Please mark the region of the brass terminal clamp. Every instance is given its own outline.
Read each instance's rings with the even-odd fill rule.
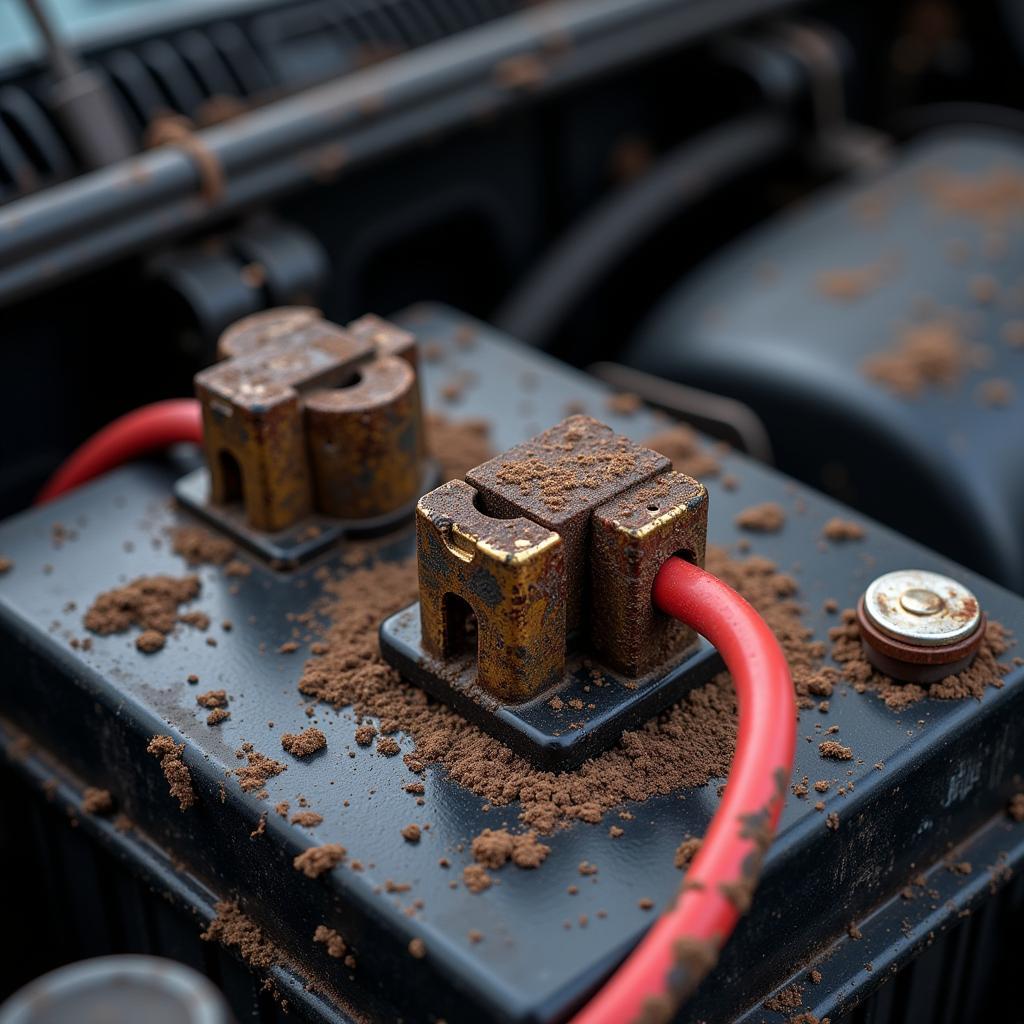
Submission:
[[[417,497],[437,479],[425,453],[416,341],[412,334],[376,316],[366,315],[343,328],[325,320],[316,309],[286,306],[250,316],[232,325],[218,341],[219,362],[195,375],[195,386],[202,410],[206,472],[203,483],[188,478],[176,489],[180,500],[277,562],[296,562],[354,527],[372,533],[374,524],[388,524],[401,514],[411,515]]]
[[[574,416],[420,498],[416,514],[419,605],[384,623],[381,642],[385,657],[417,683],[464,709],[497,707],[506,724],[532,702],[560,700],[589,675],[598,690],[614,680],[627,706],[651,695],[665,679],[678,682],[677,666],[694,654],[695,634],[654,607],[651,595],[654,579],[665,559],[677,554],[704,565],[709,495],[701,483],[672,469],[668,459],[627,439],[590,417]],[[616,718],[615,707],[605,706],[606,717]],[[591,697],[579,707],[596,706]]]

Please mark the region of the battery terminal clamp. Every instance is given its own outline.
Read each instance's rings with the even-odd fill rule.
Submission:
[[[668,459],[621,436],[590,417],[575,416],[421,497],[416,511],[419,602],[386,620],[380,629],[383,656],[404,675],[542,767],[568,769],[615,743],[620,735],[678,699],[686,688],[706,681],[722,665],[714,649],[683,624],[654,608],[653,583],[664,561],[679,553],[698,566],[704,565],[709,495],[701,483],[672,469]]]
[[[242,319],[224,333],[217,344],[220,362],[196,375],[195,388],[201,406],[205,465],[176,484],[176,496],[184,506],[282,569],[299,564],[346,536],[365,536],[385,532],[413,514],[416,498],[437,482],[437,465],[426,458],[415,336],[375,316],[367,315],[342,328],[324,320],[316,309],[283,306]]]

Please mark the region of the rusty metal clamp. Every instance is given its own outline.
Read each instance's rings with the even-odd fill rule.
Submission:
[[[670,460],[621,436],[590,417],[576,416],[470,471],[465,480],[448,484],[419,499],[417,520],[421,626],[424,649],[436,659],[448,659],[465,646],[464,622],[468,608],[477,620],[477,679],[479,686],[501,700],[527,701],[561,679],[569,645],[583,645],[598,661],[634,678],[669,660],[695,640],[692,632],[657,612],[650,597],[654,577],[665,559],[679,553],[703,566],[706,536],[708,496],[702,484],[670,469]]]
[[[366,316],[343,328],[325,321],[317,311],[306,307],[282,307],[246,317],[224,332],[217,347],[222,361],[199,373],[194,380],[203,413],[205,455],[211,479],[211,501],[218,506],[241,500],[249,527],[264,531],[282,531],[314,512],[340,519],[363,519],[382,515],[413,502],[421,485],[424,448],[421,401],[416,368],[416,347],[413,335],[375,316]]]

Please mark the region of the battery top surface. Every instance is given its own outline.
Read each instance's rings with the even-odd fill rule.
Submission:
[[[638,939],[678,891],[682,876],[673,859],[683,837],[703,835],[719,801],[720,779],[616,807],[595,823],[563,820],[542,840],[552,851],[536,871],[504,865],[484,892],[472,892],[463,879],[472,840],[485,828],[523,831],[516,802],[503,806],[461,785],[438,763],[414,774],[403,759],[356,743],[354,711],[317,703],[296,688],[325,620],[318,598],[343,575],[412,557],[412,527],[380,540],[341,547],[287,574],[242,553],[248,575],[227,575],[220,566],[190,567],[171,550],[166,529],[189,520],[167,501],[175,474],[165,467],[132,466],[0,525],[0,552],[16,563],[0,580],[0,652],[7,665],[1,713],[89,785],[108,788],[132,823],[221,899],[233,898],[300,962],[314,964],[358,1003],[366,992],[416,1019],[546,1021],[563,1017]],[[839,682],[825,713],[815,705],[801,711],[794,781],[830,779],[828,791],[788,800],[760,893],[728,949],[718,975],[723,1008],[762,994],[762,987],[908,878],[914,863],[933,856],[1002,805],[1024,760],[1011,717],[1019,712],[1024,673],[1015,666],[978,700],[924,700],[899,710]],[[823,642],[838,619],[826,607],[852,608],[871,579],[910,566],[945,573],[968,585],[993,621],[1024,634],[1024,603],[1012,594],[867,520],[863,539],[837,543],[823,539],[824,525],[847,510],[738,455],[719,452],[720,471],[704,478],[710,493],[710,544],[732,546],[733,557],[763,556],[796,579],[803,623]],[[400,318],[432,356],[422,360],[427,405],[451,419],[485,419],[493,451],[503,451],[562,419],[570,405],[642,443],[666,425],[647,410],[616,413],[603,387],[442,307],[422,306]],[[99,593],[142,576],[198,574],[201,590],[190,608],[210,617],[206,631],[182,624],[155,655],[136,650],[137,631],[90,637],[81,616]],[[182,813],[146,744],[161,733],[181,742],[198,800]],[[293,858],[309,847],[333,843],[347,850],[342,863],[313,879],[292,867]],[[744,532],[734,522],[740,511],[764,502],[778,503],[786,521],[777,532]],[[283,750],[281,737],[313,725],[325,732],[327,747],[301,760]],[[357,958],[352,972],[312,938],[320,924],[341,932]],[[254,750],[286,766],[246,792],[239,774]],[[196,694],[225,689],[230,717],[211,727]],[[843,761],[822,756],[824,741],[835,740],[852,753]],[[323,816],[313,828],[290,822],[303,809]],[[394,732],[401,756],[416,749],[411,735]],[[846,894],[827,906],[822,893]],[[452,376],[464,382],[452,398]]]

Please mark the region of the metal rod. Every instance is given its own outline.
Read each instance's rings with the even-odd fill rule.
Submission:
[[[201,175],[192,157],[179,148],[161,147],[0,208],[0,304],[8,304],[83,271],[215,223],[257,202],[323,179],[327,164],[345,159],[337,174],[427,137],[667,51],[706,34],[755,16],[766,17],[798,4],[800,0],[742,0],[731,4],[706,0],[563,0],[535,7],[359,71],[195,134],[199,144],[219,169],[224,184],[215,202],[201,197]],[[532,58],[543,73],[526,85],[511,83],[501,73],[509,58]]]
[[[672,381],[620,364],[609,362],[598,362],[587,367],[588,372],[620,391],[636,394],[648,404],[673,414],[701,430],[738,446],[741,450],[767,464],[773,464],[773,453],[769,434],[763,422],[751,408],[738,400]]]
[[[43,6],[41,0],[22,0],[22,4],[28,11],[42,38],[48,61],[55,79],[69,78],[81,69],[76,57],[67,47],[55,29],[52,19]]]

